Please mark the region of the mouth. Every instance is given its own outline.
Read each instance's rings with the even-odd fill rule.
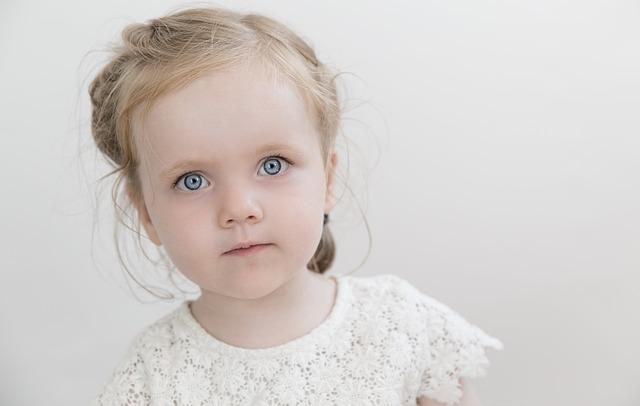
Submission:
[[[266,244],[260,244],[252,245],[246,248],[239,248],[228,251],[222,255],[245,256],[252,255],[258,252],[262,251],[273,244],[268,243]]]

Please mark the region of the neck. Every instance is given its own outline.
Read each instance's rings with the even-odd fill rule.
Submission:
[[[232,345],[245,348],[264,348],[281,344],[303,335],[324,321],[332,309],[335,298],[335,282],[324,276],[305,269],[268,295],[255,299],[239,299],[203,290],[201,295],[192,305],[192,313],[205,330],[218,339]]]

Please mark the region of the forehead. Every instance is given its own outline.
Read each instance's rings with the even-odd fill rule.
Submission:
[[[260,145],[277,143],[288,144],[303,150],[319,149],[319,137],[315,129],[314,122],[301,93],[289,82],[275,79],[261,70],[249,67],[239,67],[234,69],[210,73],[195,80],[183,88],[163,96],[157,100],[143,119],[137,110],[134,114],[134,134],[142,156],[156,166],[165,166],[181,159],[192,159],[194,154],[218,156],[222,153],[232,154],[250,150],[254,152]]]

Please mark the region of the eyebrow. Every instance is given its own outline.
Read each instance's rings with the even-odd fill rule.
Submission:
[[[161,172],[160,176],[164,178],[166,177],[170,177],[181,171],[215,162],[213,159],[205,160],[189,159],[191,160],[179,161],[169,166],[169,168]],[[297,147],[291,144],[277,143],[268,143],[255,150],[255,153],[259,155],[268,152],[274,152],[279,150],[300,151]]]

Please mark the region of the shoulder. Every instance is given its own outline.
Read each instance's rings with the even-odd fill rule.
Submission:
[[[175,346],[179,337],[181,328],[179,323],[181,310],[183,305],[162,317],[152,322],[138,331],[131,340],[128,346],[123,359],[125,361],[132,358],[137,358],[147,362]]]
[[[400,312],[407,318],[418,318],[421,325],[436,324],[447,319],[459,317],[457,313],[444,304],[422,292],[415,286],[404,278],[394,274],[382,274],[368,277],[349,277],[349,283],[356,299],[361,302],[371,302],[378,306],[383,306],[394,312]]]
[[[467,379],[482,377],[490,364],[485,349],[489,347],[498,350],[503,349],[503,344],[466,319],[459,313],[447,305],[422,292],[409,282],[399,277],[391,278],[396,296],[402,297],[409,316],[415,319],[414,328],[419,336],[418,344],[422,349],[420,372],[421,377],[418,392],[421,404],[429,405],[451,404],[466,398],[470,399],[470,394],[464,395],[472,390]],[[461,403],[470,405],[477,403]]]
[[[382,297],[397,297],[401,299],[412,299],[421,293],[407,281],[399,276],[392,274],[380,274],[372,276],[350,276],[346,277],[350,286],[350,290],[354,292],[356,298],[363,300],[368,299],[379,299]]]
[[[393,274],[381,274],[372,276],[348,276],[343,284],[348,285],[350,300],[358,312],[360,317],[372,318],[382,321],[387,319],[406,322],[413,320],[417,317],[417,303],[419,299],[419,292],[405,280]]]
[[[143,328],[133,337],[127,349],[124,359],[138,358],[146,364],[151,364],[159,358],[163,357],[176,348],[181,334],[180,319],[181,306],[168,314],[154,321]]]
[[[151,399],[152,394],[158,391],[157,387],[160,380],[157,374],[164,370],[163,366],[170,362],[178,342],[179,333],[176,322],[180,309],[177,309],[155,321],[138,332],[130,342],[123,356],[116,365],[98,396],[94,400],[93,405],[130,404],[135,404],[143,400],[147,401]]]
[[[459,313],[444,303],[419,290],[416,286],[400,276],[389,274],[376,276],[378,284],[385,286],[386,294],[392,302],[395,302],[398,309],[404,311],[407,316],[417,318],[420,326],[424,328],[424,332],[429,338],[431,344],[441,339],[444,334],[458,342],[462,342],[465,338],[469,340],[481,340],[482,344],[498,349],[502,348],[502,343],[486,334],[477,326],[469,322]]]
[[[413,349],[416,355],[426,352],[432,343],[437,343],[439,337],[447,333],[441,328],[447,321],[455,317],[453,312],[443,305],[419,291],[416,287],[403,278],[393,274],[382,274],[368,277],[349,277],[348,282],[354,310],[354,319],[360,325],[365,327],[365,335],[369,337],[389,336],[392,341],[398,344],[402,342]],[[373,334],[371,330],[378,331],[378,334]]]
[[[373,306],[377,308],[384,307],[391,311],[402,312],[406,317],[412,314],[416,314],[428,304],[429,299],[408,281],[394,274],[381,274],[372,276],[350,276],[346,278],[350,292],[355,302],[366,307]]]
[[[415,355],[420,378],[417,389],[418,398],[422,402],[429,401],[434,405],[455,403],[465,398],[465,393],[470,391],[469,385],[463,386],[467,379],[479,377],[485,374],[489,363],[485,348],[501,349],[503,345],[500,341],[486,333],[447,305],[424,293],[404,278],[391,274],[385,274],[373,277],[353,279],[351,285],[357,285],[364,302],[370,302],[377,306],[374,310],[376,324],[392,330],[397,342],[399,337],[406,336],[405,342],[416,350]]]

